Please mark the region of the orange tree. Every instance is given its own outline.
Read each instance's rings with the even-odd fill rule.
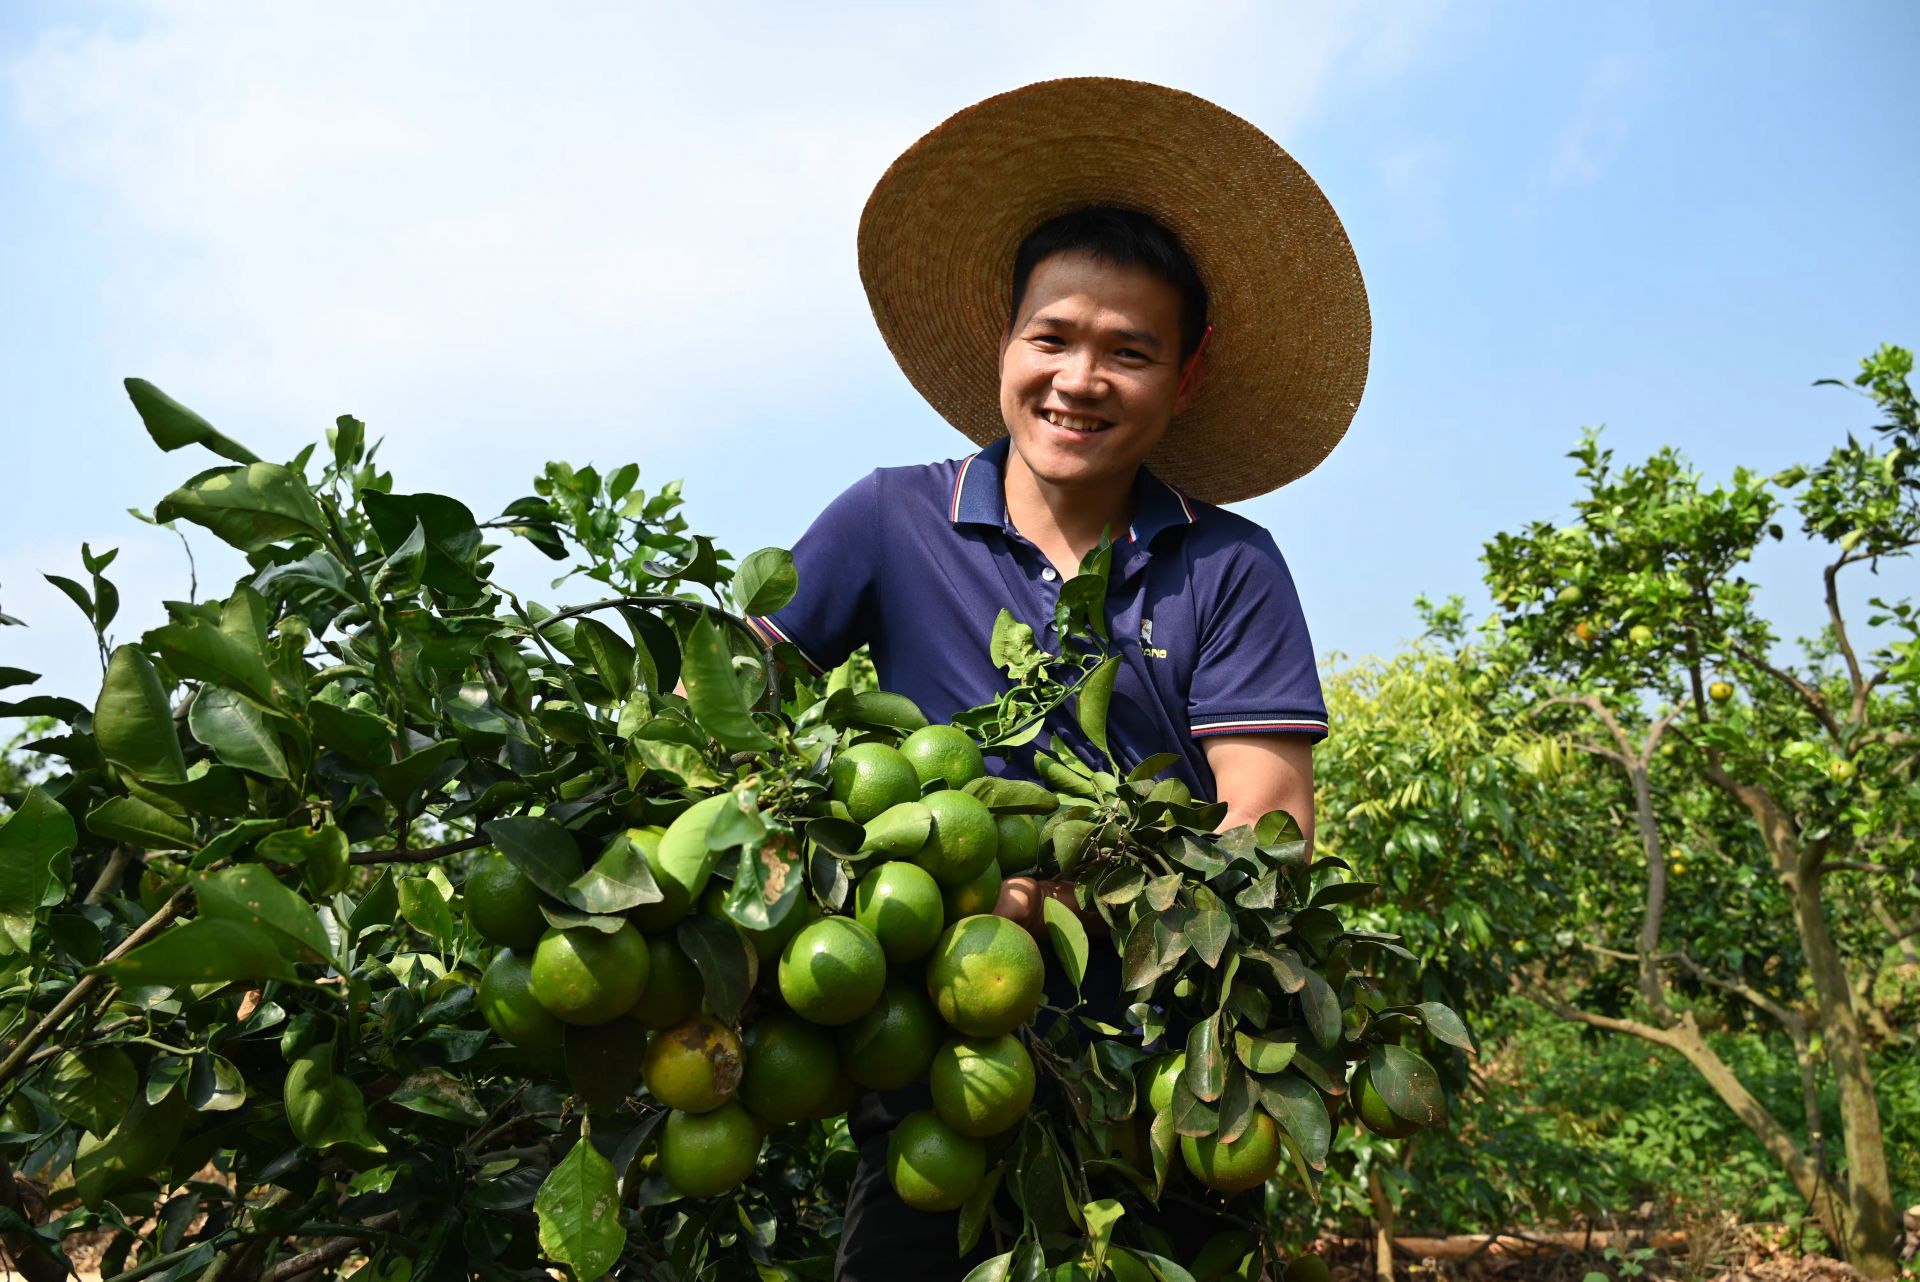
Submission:
[[[1,715],[54,719],[27,777],[9,777],[0,835],[0,1237],[33,1282],[65,1276],[67,1235],[96,1234],[108,1277],[298,1276],[357,1263],[373,1279],[625,1274],[664,1279],[819,1276],[829,1263],[852,1152],[839,1117],[856,1088],[929,1075],[936,1107],[898,1137],[887,1172],[904,1196],[962,1210],[959,1248],[999,1246],[980,1276],[1191,1277],[1144,1206],[1223,1206],[1219,1193],[1318,1182],[1345,1105],[1373,1130],[1409,1134],[1445,1112],[1430,1047],[1467,1044],[1457,1015],[1417,991],[1416,957],[1388,933],[1350,929],[1341,914],[1371,893],[1336,857],[1313,863],[1288,816],[1217,834],[1224,811],[1160,776],[1173,759],[1113,760],[1104,731],[1117,661],[1107,652],[1104,548],[1063,589],[1057,655],[1003,614],[992,647],[1011,683],[998,701],[938,728],[896,695],[795,683],[736,614],[777,610],[797,587],[790,557],[762,549],[736,567],[677,516],[677,491],[640,492],[637,472],[549,466],[531,494],[485,522],[449,495],[397,492],[353,418],[286,465],[268,463],[147,383],[127,384],[152,440],[223,459],[164,497],[151,519],[200,527],[247,555],[248,571],[220,600],[166,602],[167,623],[114,645],[113,553],[81,549],[86,577],[56,581],[93,625],[104,677],[92,702],[29,692],[34,674],[0,668]],[[888,958],[852,887],[897,863],[943,883],[925,902],[944,928],[925,959]],[[1047,903],[1047,956],[1012,922],[986,914],[1003,830],[1043,875],[1074,874],[1083,915]],[[507,531],[611,590],[610,599],[556,611],[522,599],[491,576],[492,532]],[[1092,945],[1082,919],[1102,921],[1128,996],[1123,1028],[1040,1002],[1044,967],[1081,986]],[[1101,759],[1082,763],[1055,741],[1039,755],[1046,784],[983,775],[980,750],[1031,741],[1067,703]],[[1253,1277],[1279,1259],[1258,1204],[1208,1249],[1210,1275]]]
[[[1920,539],[1920,421],[1909,383],[1911,355],[1889,346],[1865,361],[1856,382],[1881,418],[1867,442],[1850,437],[1823,460],[1767,477],[1742,469],[1710,489],[1672,448],[1620,469],[1590,432],[1574,454],[1585,490],[1568,525],[1538,522],[1487,544],[1486,580],[1500,611],[1493,640],[1510,675],[1485,705],[1493,720],[1562,736],[1614,775],[1635,875],[1588,886],[1591,908],[1566,922],[1568,946],[1529,992],[1564,1018],[1668,1048],[1692,1065],[1790,1177],[1830,1236],[1870,1277],[1891,1275],[1897,1219],[1870,1053],[1886,1039],[1905,1036],[1876,1004],[1875,978],[1887,949],[1913,931],[1920,867],[1911,836],[1920,818],[1920,608],[1883,586],[1870,602],[1885,642],[1860,645],[1841,607],[1842,575],[1906,565]],[[1745,1005],[1792,1041],[1811,1102],[1818,1073],[1829,1073],[1840,1100],[1839,1146],[1829,1146],[1811,1106],[1805,1133],[1790,1131],[1710,1045],[1686,990],[1702,986]],[[1797,660],[1782,657],[1743,568],[1763,542],[1780,538],[1789,499],[1805,534],[1828,552],[1819,587],[1829,622]],[[1688,864],[1724,866],[1726,898],[1675,919],[1672,888]],[[1581,821],[1613,829],[1611,817],[1589,812]]]

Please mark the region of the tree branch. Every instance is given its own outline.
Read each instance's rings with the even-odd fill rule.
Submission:
[[[1867,690],[1861,666],[1848,636],[1837,593],[1837,573],[1854,558],[1844,554],[1840,559],[1825,568],[1823,572],[1826,602],[1835,639],[1848,668],[1850,686],[1853,696],[1849,720],[1855,726],[1861,725],[1865,709]]]
[[[1793,689],[1834,740],[1841,741],[1843,737],[1840,725],[1827,706],[1824,695],[1791,673],[1774,665],[1756,652],[1736,642],[1732,648],[1743,659]]]
[[[491,839],[484,835],[477,835],[442,845],[412,850],[398,849],[369,850],[353,852],[350,857],[351,864],[358,866],[397,863],[420,863],[431,862],[448,855],[479,848],[491,844]]]

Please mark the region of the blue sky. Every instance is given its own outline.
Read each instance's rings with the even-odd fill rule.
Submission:
[[[1369,284],[1376,335],[1368,393],[1346,442],[1313,475],[1239,509],[1276,532],[1323,653],[1389,653],[1416,630],[1415,594],[1477,593],[1479,545],[1495,531],[1564,512],[1574,490],[1565,451],[1595,422],[1623,462],[1673,442],[1710,476],[1815,457],[1868,420],[1863,405],[1811,380],[1850,373],[1882,341],[1917,343],[1920,9],[1910,4],[1179,4],[685,6],[569,5],[529,28],[523,7],[489,3],[281,5],[23,2],[0,7],[0,362],[8,484],[0,513],[0,606],[33,626],[0,631],[0,662],[48,673],[43,687],[87,696],[97,680],[79,618],[38,573],[79,574],[78,543],[122,547],[123,636],[157,621],[145,602],[187,589],[179,545],[130,519],[201,464],[152,449],[117,384],[124,374],[147,376],[265,455],[289,455],[345,411],[384,434],[399,488],[449,491],[486,514],[523,492],[545,459],[642,464],[644,485],[684,476],[693,523],[737,552],[793,541],[822,504],[869,468],[961,454],[963,441],[914,397],[871,327],[854,269],[853,230],[868,188],[894,154],[954,109],[1035,78],[1100,73],[1156,80],[1203,93],[1264,127],[1313,172],[1345,219]],[[1766,606],[1790,636],[1814,630],[1822,612],[1811,550],[1785,547],[1756,563]],[[208,538],[195,536],[203,589],[234,572]],[[519,584],[543,584],[547,563],[514,551],[502,563]]]

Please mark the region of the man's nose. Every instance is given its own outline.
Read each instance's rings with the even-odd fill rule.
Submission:
[[[1099,369],[1097,357],[1094,353],[1076,353],[1068,355],[1056,370],[1053,380],[1054,388],[1064,395],[1078,399],[1094,399],[1104,394],[1105,380]]]

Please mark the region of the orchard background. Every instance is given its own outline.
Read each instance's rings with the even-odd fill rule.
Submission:
[[[1317,1246],[1338,1271],[1523,1268],[1562,1277],[1787,1270],[1807,1252],[1884,1276],[1912,1246],[1920,1190],[1916,1012],[1914,429],[1908,370],[1920,254],[1904,222],[1920,191],[1904,149],[1920,20],[1909,5],[1628,5],[1064,6],[1070,43],[1011,8],[966,15],[839,8],[658,16],[587,4],[553,25],[490,5],[278,11],[222,5],[28,3],[0,13],[0,370],[11,408],[0,578],[1,719],[8,1045],[69,995],[77,976],[163,907],[176,856],[87,827],[97,797],[64,792],[76,762],[30,744],[83,737],[112,652],[177,626],[259,570],[203,527],[143,519],[207,459],[152,450],[119,380],[146,373],[267,459],[286,462],[349,409],[401,490],[464,500],[508,590],[556,611],[638,587],[717,600],[708,587],[642,568],[688,564],[694,530],[717,539],[710,576],[726,607],[737,552],[790,542],[825,500],[869,466],[924,461],[959,449],[896,374],[865,317],[849,249],[861,198],[891,156],[949,110],[1012,84],[1059,74],[1125,74],[1193,88],[1267,128],[1318,177],[1356,238],[1377,321],[1372,379],[1351,436],[1315,474],[1243,509],[1277,533],[1313,622],[1336,731],[1318,752],[1321,848],[1381,891],[1340,911],[1351,929],[1393,933],[1427,965],[1420,993],[1464,1015],[1478,1056],[1438,1051],[1449,1120],[1410,1139],[1333,1132],[1317,1203],[1279,1179],[1268,1227],[1287,1252]],[[0,1210],[18,1264],[51,1268],[26,1233],[105,1273],[199,1274],[210,1190],[174,1185],[168,1218],[78,1203],[66,1166],[86,1120],[111,1130],[117,1095],[9,1115],[3,1145],[20,1200]],[[472,960],[460,850],[397,890],[380,949]],[[203,1053],[176,1086],[211,1117],[284,1104],[278,1083],[265,1096]],[[35,784],[71,818],[79,853],[21,864]],[[429,968],[394,980],[420,989],[408,1036],[475,1032]],[[799,1180],[782,1209],[828,1236],[830,1192]],[[348,1236],[288,1220],[270,1266]],[[416,1095],[412,1136],[457,1125],[461,1102]],[[844,1178],[826,1137],[791,1168]],[[563,1137],[578,1119],[555,1097],[527,1105]],[[306,458],[315,479],[341,465],[337,439]],[[384,863],[349,863],[356,907]],[[551,506],[551,525],[509,507],[528,496]],[[439,548],[422,552],[421,576],[452,573]],[[423,590],[402,563],[382,592]],[[172,1051],[134,1043],[142,1070]],[[640,527],[613,513],[638,492]]]

